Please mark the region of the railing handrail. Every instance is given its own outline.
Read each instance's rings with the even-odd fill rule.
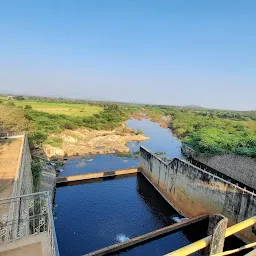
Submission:
[[[1,244],[4,243],[14,242],[19,239],[22,239],[28,237],[33,236],[39,233],[46,233],[48,238],[49,255],[54,256],[60,256],[59,252],[57,240],[56,232],[54,224],[54,220],[52,210],[52,205],[50,193],[49,191],[42,191],[44,192],[39,192],[7,198],[0,198],[0,207],[3,207],[3,209],[8,209],[3,215],[3,224],[0,228],[1,232],[0,240]],[[4,216],[7,214],[6,218]]]
[[[49,207],[48,212],[49,210],[49,216],[51,220],[50,222],[52,223],[51,225],[53,237],[54,244],[55,250],[55,254],[56,256],[60,256],[57,240],[56,232],[55,228],[53,215],[52,210],[51,196],[49,191],[45,192],[48,194],[48,203]]]
[[[11,132],[2,132],[0,133],[0,137],[4,138],[5,137],[21,136],[23,136],[27,133],[25,131],[19,132],[13,132],[9,131]]]
[[[210,244],[212,237],[213,236],[208,236],[204,238],[186,246],[174,251],[164,255],[165,256],[186,256],[191,254],[202,249],[203,249]],[[252,226],[256,224],[256,216],[255,216],[248,219],[234,225],[226,229],[225,238],[237,233],[238,232]]]
[[[15,199],[26,197],[39,195],[42,194],[47,195],[48,191],[40,191],[42,192],[37,192],[24,195],[19,195],[14,197],[4,198],[0,198],[0,202],[2,201],[6,201],[10,200]]]

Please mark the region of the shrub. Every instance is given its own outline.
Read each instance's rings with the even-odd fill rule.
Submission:
[[[41,144],[45,141],[46,141],[48,134],[42,131],[37,131],[35,132],[30,135],[29,136],[29,141],[31,142],[31,146],[36,147],[40,147]]]
[[[3,131],[7,131],[20,132],[27,131],[27,132],[32,130],[33,126],[31,123],[26,117],[23,109],[19,109],[15,107],[11,107],[7,105],[0,105],[0,124],[1,128]]]
[[[54,136],[56,137],[52,137],[46,140],[45,143],[50,145],[54,147],[61,147],[62,143],[63,143],[63,139],[60,137]]]
[[[14,106],[16,105],[12,102],[8,102],[7,105],[10,106]]]
[[[135,134],[138,135],[144,135],[144,134],[143,130],[139,129],[137,130],[136,130]]]
[[[33,180],[34,190],[35,191],[39,190],[37,189],[39,188],[41,175],[42,167],[41,163],[39,159],[33,158],[35,159],[32,159],[31,166]]]
[[[25,105],[24,109],[32,109],[32,106],[30,105]]]
[[[68,129],[72,130],[76,128],[76,125],[70,122],[67,122],[62,125],[60,126],[64,129]]]
[[[16,96],[13,98],[20,101],[25,100],[24,96],[20,95],[18,96]]]
[[[106,105],[103,111],[99,113],[89,117],[86,117],[82,119],[85,127],[91,128],[93,129],[100,130],[104,129],[107,130],[111,130],[119,126],[125,118],[125,114],[121,110],[119,106],[114,104],[108,106],[107,107]]]

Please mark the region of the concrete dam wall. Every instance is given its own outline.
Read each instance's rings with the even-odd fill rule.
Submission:
[[[173,206],[179,212],[189,218],[204,214],[222,214],[229,219],[229,225],[232,225],[255,215],[256,215],[256,196],[252,193],[208,172],[201,169],[183,160],[175,158],[169,163],[167,163],[141,146],[140,153],[140,168],[142,172],[165,197]],[[241,237],[248,241],[255,241],[256,237],[251,228],[240,233]]]

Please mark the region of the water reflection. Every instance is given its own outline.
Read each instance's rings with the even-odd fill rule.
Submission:
[[[161,197],[164,200],[159,200],[160,195],[155,189],[146,179],[142,174],[138,174],[137,181],[137,190],[142,199],[149,211],[160,220],[162,225],[166,226],[174,223],[176,222],[172,219],[175,217],[181,218],[182,216],[175,209],[171,207],[169,203],[168,203]]]
[[[136,119],[131,119],[127,121],[127,126],[130,128],[143,130],[146,137],[147,135],[151,139],[143,142],[131,142],[126,145],[131,149],[132,152],[138,151],[140,146],[142,145],[149,149],[150,151],[155,152],[162,152],[166,153],[166,156],[170,158],[178,157],[179,158],[184,158],[180,150],[181,142],[178,138],[173,135],[171,130],[167,128],[162,128],[159,123],[155,123],[147,119],[138,120]]]

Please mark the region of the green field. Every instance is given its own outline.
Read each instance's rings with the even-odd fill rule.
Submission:
[[[52,114],[64,114],[70,116],[79,116],[84,117],[91,116],[98,113],[103,110],[103,108],[98,106],[91,106],[87,104],[82,104],[62,103],[55,103],[43,102],[25,101],[27,100],[21,101],[15,100],[11,100],[16,106],[20,106],[25,107],[26,105],[30,105],[34,110],[45,112]],[[5,104],[9,102],[6,98],[0,96],[0,100]]]

